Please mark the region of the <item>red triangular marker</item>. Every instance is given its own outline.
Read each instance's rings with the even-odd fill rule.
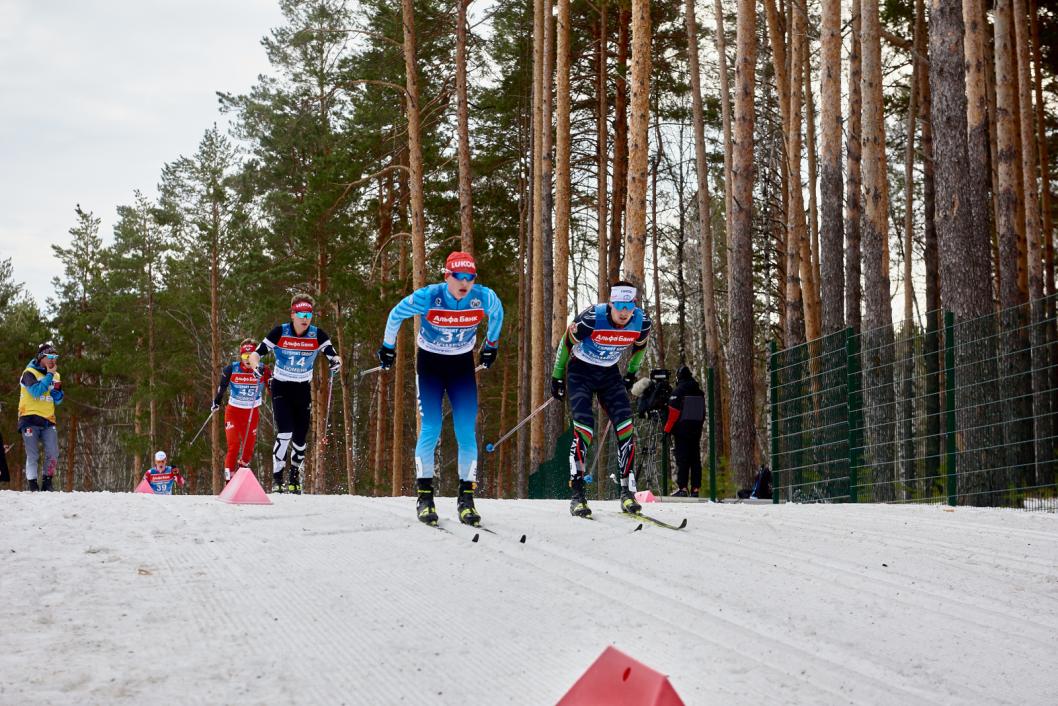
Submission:
[[[667,677],[610,646],[599,657],[555,706],[685,706],[669,682]]]
[[[219,495],[219,499],[225,502],[233,504],[247,504],[272,505],[271,501],[251,470],[245,467],[239,469]]]
[[[154,494],[154,491],[152,487],[144,476],[133,492],[135,493]]]

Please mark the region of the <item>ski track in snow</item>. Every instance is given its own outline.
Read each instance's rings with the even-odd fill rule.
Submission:
[[[646,512],[670,523],[687,516],[689,527],[677,532],[621,518],[615,502],[592,502],[595,522],[570,517],[566,501],[477,501],[489,533],[457,524],[454,498],[437,499],[443,533],[417,523],[412,498],[278,496],[274,506],[228,506],[210,497],[88,493],[20,493],[0,491],[0,704],[554,704],[609,643],[667,675],[686,704],[1047,704],[1058,694],[1058,515],[1004,510],[874,505],[649,505]]]

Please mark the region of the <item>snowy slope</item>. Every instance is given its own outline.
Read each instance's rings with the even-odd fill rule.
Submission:
[[[558,501],[479,501],[483,517],[501,535],[482,534],[478,543],[449,518],[450,535],[417,524],[411,498],[279,497],[273,507],[229,506],[207,497],[0,492],[0,704],[220,703],[391,704],[553,704],[609,643],[667,674],[687,704],[768,704],[1055,703],[1058,681],[1058,517],[1053,514],[927,507],[842,506],[648,505],[661,518],[690,518],[682,533],[648,526],[640,532],[609,503],[593,503],[599,522],[578,520]],[[439,499],[443,519],[454,517],[454,499]]]

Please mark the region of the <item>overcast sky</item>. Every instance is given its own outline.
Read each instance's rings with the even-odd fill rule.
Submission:
[[[244,92],[268,66],[259,40],[282,21],[276,0],[0,0],[0,259],[12,257],[15,275],[42,306],[51,292],[51,279],[62,273],[49,245],[67,242],[76,203],[102,218],[101,235],[109,243],[118,205],[131,202],[134,188],[153,196],[163,163],[193,153],[204,131],[215,122],[226,125],[217,108],[216,91]]]

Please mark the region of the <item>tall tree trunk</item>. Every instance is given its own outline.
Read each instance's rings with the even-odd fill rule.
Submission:
[[[632,50],[628,180],[626,210],[624,270],[626,279],[642,289],[645,284],[644,268],[646,237],[646,197],[648,173],[651,54],[651,33],[650,0],[632,0],[632,27],[631,40]]]
[[[996,227],[1000,253],[1000,306],[1005,309],[1018,306],[1024,302],[1018,283],[1019,242],[1021,235],[1017,221],[1017,183],[1021,176],[1017,156],[1018,127],[1013,109],[1018,99],[1016,93],[1017,81],[1011,22],[1011,0],[997,0],[995,16],[995,61],[997,100],[997,113],[996,117],[998,165]]]
[[[405,464],[405,438],[406,378],[409,362],[414,365],[414,357],[409,355],[409,348],[415,346],[416,337],[403,330],[398,334],[392,388],[392,464],[391,479],[397,479],[397,488],[393,491],[395,495],[411,490],[411,486],[403,487],[413,466]],[[398,274],[400,283],[406,282],[408,274],[406,240],[402,238],[401,243]],[[374,494],[379,496],[384,490],[380,482],[375,488]],[[382,414],[384,409],[380,408],[378,413]]]
[[[607,291],[609,277],[607,213],[608,142],[607,57],[608,32],[607,27],[607,0],[600,0],[599,11],[596,87],[597,171],[597,202],[598,282],[598,301],[603,301]]]
[[[219,263],[220,259],[220,246],[219,241],[221,222],[218,203],[214,202],[211,210],[212,220],[210,232],[210,343],[211,391],[215,392],[219,386],[219,378],[222,362],[220,331],[219,293],[220,283]],[[223,414],[215,414],[210,430],[211,450],[211,484],[213,494],[219,494],[223,488],[224,483],[221,471],[223,460],[221,445]],[[231,473],[235,473],[237,469],[231,468]]]
[[[705,340],[705,358],[707,368],[717,369],[719,356],[719,334],[715,296],[715,278],[713,262],[713,236],[704,131],[704,115],[701,94],[697,25],[693,0],[685,0],[685,24],[687,40],[692,106],[692,120],[694,133],[698,222],[700,238],[699,256]],[[726,73],[726,62],[721,68],[721,73]],[[724,185],[730,191],[730,183]]]
[[[657,185],[659,166],[663,154],[661,146],[660,124],[656,120],[654,125],[658,149],[651,161],[650,175],[651,183],[651,250],[653,281],[653,300],[655,312],[655,320],[660,322],[662,318],[662,295],[660,275],[659,250],[659,234],[657,222]],[[666,338],[663,326],[658,325],[656,341],[659,362],[664,366],[666,355]],[[655,103],[655,115],[657,110]]]
[[[532,187],[535,166],[533,150],[532,119],[531,110],[523,110],[519,136],[521,148],[518,153],[529,156],[520,160],[519,206],[518,311],[518,377],[516,382],[517,398],[517,416],[523,420],[528,413],[531,394],[529,377],[532,367],[531,362],[530,327],[529,323],[531,290],[526,281],[527,276],[531,275],[533,266],[532,260],[531,223],[533,198]],[[528,432],[524,428],[515,436],[517,473],[517,484],[512,497],[526,497],[528,490]]]
[[[753,313],[752,216],[754,171],[753,134],[755,118],[754,95],[756,64],[756,13],[755,0],[738,0],[736,40],[736,89],[734,111],[734,146],[732,160],[734,209],[729,254],[729,292],[730,348],[729,365],[731,420],[731,453],[729,463],[733,478],[741,485],[748,484],[752,476],[756,430],[753,360]]]
[[[988,230],[974,220],[974,214],[967,204],[969,166],[962,13],[960,0],[931,0],[929,39],[931,107],[935,153],[936,187],[936,222],[939,240],[941,285],[945,307],[954,313],[959,324],[955,339],[958,378],[955,382],[959,447],[965,450],[959,460],[961,468],[990,468],[988,449],[994,446],[992,436],[993,414],[988,405],[995,399],[996,348],[993,328],[974,331],[970,319],[992,313],[992,302],[980,293],[990,291]],[[978,487],[985,478],[982,473],[960,475],[959,492],[965,493]],[[981,502],[982,496],[972,495],[970,502]]]
[[[805,321],[806,309],[803,297],[801,264],[803,228],[797,227],[798,219],[803,227],[804,217],[802,191],[800,181],[800,90],[798,90],[796,125],[791,111],[796,106],[792,99],[791,77],[781,19],[775,0],[765,0],[766,15],[769,36],[772,47],[772,62],[775,75],[784,136],[785,154],[783,188],[786,220],[784,249],[785,253],[785,307],[784,346],[788,348],[805,342]],[[797,50],[794,58],[800,57],[801,51]],[[800,86],[800,79],[795,83]]]
[[[715,28],[715,41],[718,58],[719,80],[722,126],[724,139],[724,185],[725,207],[725,232],[723,242],[727,241],[727,234],[731,232],[732,204],[732,134],[729,77],[725,30],[724,25],[724,13],[722,0],[714,0]]]
[[[391,495],[401,495],[403,465],[387,465],[386,440],[387,422],[390,418],[388,407],[388,392],[390,376],[379,374],[376,378],[377,391],[376,408],[374,423],[374,444],[376,449],[372,487],[375,494],[381,494],[383,486],[384,469],[389,469]],[[393,234],[394,211],[394,201],[397,195],[392,176],[388,176],[385,182],[385,192],[380,182],[378,223],[377,254],[379,262],[379,278],[380,290],[384,293],[390,276],[389,265],[389,257],[386,251]],[[403,374],[397,368],[393,375]],[[403,423],[403,410],[401,410],[401,423]],[[404,281],[402,277],[399,281],[403,287]],[[399,269],[404,270],[403,265],[398,265]],[[395,391],[402,388],[394,387]],[[390,429],[390,436],[394,432]]]
[[[133,489],[145,471],[143,464],[143,457],[140,452],[141,444],[137,443],[135,452],[133,453],[132,484]],[[133,417],[133,433],[138,440],[142,433],[142,401],[137,399],[134,406]]]
[[[417,71],[416,42],[413,0],[402,0],[403,44],[406,79],[406,99],[408,126],[409,185],[412,246],[412,285],[414,291],[425,286],[425,227],[423,173],[423,157],[421,141],[421,126]]]
[[[930,87],[928,62],[919,69],[918,83],[921,121],[920,135],[923,170],[924,255],[926,311],[926,332],[924,340],[925,369],[926,373],[924,411],[926,435],[924,479],[937,478],[940,468],[941,439],[940,382],[941,352],[940,346],[941,302],[938,243],[935,219],[936,210]],[[924,0],[915,0],[915,20],[916,54],[925,63],[928,53],[928,43],[924,4]],[[924,480],[921,489],[928,497],[927,485],[932,481]]]
[[[356,457],[355,448],[356,432],[354,428],[357,422],[355,392],[351,393],[348,384],[351,371],[356,370],[358,360],[354,349],[347,348],[345,344],[344,325],[344,318],[340,302],[336,302],[333,307],[335,318],[335,329],[339,350],[348,352],[350,358],[349,365],[344,366],[336,380],[340,391],[343,428],[343,444],[346,490],[346,494],[356,494],[355,481],[355,469]]]
[[[425,226],[423,176],[423,156],[421,142],[421,127],[417,71],[416,42],[413,0],[402,0],[403,43],[406,79],[406,100],[408,123],[409,188],[412,253],[412,290],[425,286]],[[402,384],[402,377],[399,372],[395,377],[395,386]],[[401,361],[399,351],[406,346],[398,346],[398,366]],[[394,461],[396,465],[398,451],[394,448]],[[415,333],[417,334],[419,324],[416,320]],[[398,402],[395,396],[394,408]]]
[[[863,159],[864,213],[862,237],[865,305],[864,336],[862,340],[866,420],[868,431],[868,464],[872,467],[871,480],[874,484],[873,501],[893,500],[894,421],[893,332],[888,253],[888,213],[889,203],[886,156],[878,0],[861,0],[862,91],[863,95]]]
[[[65,492],[72,492],[74,488],[74,478],[76,470],[76,452],[78,444],[78,437],[79,415],[75,412],[70,415],[70,419],[66,433],[66,460],[63,484]]]
[[[568,272],[570,252],[570,181],[571,177],[570,118],[570,0],[558,0],[556,24],[557,42],[556,75],[556,137],[555,142],[556,156],[555,168],[556,190],[553,302],[551,334],[551,348],[555,349],[565,331],[568,315]]]
[[[848,172],[847,177],[846,214],[847,249],[845,285],[846,289],[845,317],[848,325],[856,331],[861,331],[862,304],[861,257],[862,211],[862,181],[861,177],[862,159],[862,57],[861,38],[862,20],[859,0],[851,0],[851,21],[848,88],[849,92],[849,110],[847,144]]]
[[[500,446],[496,465],[495,498],[516,497],[518,493],[511,493],[511,475],[508,462],[508,450],[511,444],[505,444]],[[499,423],[499,428],[502,433],[512,425],[508,418],[510,406],[509,401],[511,369],[514,365],[512,356],[505,356],[503,367],[502,391],[500,400]]]
[[[806,123],[806,137],[805,146],[807,159],[808,177],[807,187],[809,196],[808,215],[808,228],[812,270],[812,278],[816,285],[812,304],[816,310],[814,316],[818,321],[821,315],[821,306],[819,290],[820,274],[820,251],[817,195],[818,183],[818,172],[816,138],[816,112],[811,77],[811,56],[808,33],[806,31],[801,40],[804,44],[803,53],[803,77]]]
[[[622,259],[623,235],[625,231],[628,166],[628,72],[629,43],[631,16],[629,11],[623,8],[618,11],[618,47],[615,82],[615,104],[613,175],[612,205],[608,254],[608,278],[610,282],[619,279]]]
[[[1029,350],[1028,319],[1024,310],[1025,296],[1019,284],[1021,277],[1021,254],[1024,248],[1018,216],[1018,185],[1022,177],[1018,159],[1017,84],[1017,71],[1010,1],[997,2],[995,16],[995,61],[997,101],[996,118],[997,147],[996,216],[996,238],[998,242],[999,286],[1001,312],[999,318],[1003,331],[1003,352],[1000,371],[1006,382],[1002,388],[1006,443],[1005,466],[1022,471],[1033,464],[1032,432],[1032,380],[1030,371],[1032,362]]]
[[[544,198],[546,158],[544,132],[550,130],[550,125],[544,124],[544,103],[550,101],[550,92],[545,94],[547,59],[545,48],[546,35],[545,26],[546,14],[550,7],[550,0],[534,0],[534,46],[533,55],[534,69],[533,196],[532,227],[532,248],[533,252],[531,314],[529,318],[531,349],[531,406],[534,410],[543,402],[544,393],[542,382],[546,373],[546,342],[543,335],[544,299],[544,231],[543,225],[545,202]],[[530,423],[530,466],[533,470],[544,458],[544,421],[538,416]]]
[[[1045,315],[1043,303],[1044,290],[1041,216],[1039,206],[1039,188],[1037,182],[1038,155],[1034,122],[1035,112],[1032,101],[1033,85],[1030,60],[1030,25],[1026,0],[1013,0],[1013,17],[1018,69],[1018,98],[1020,113],[1020,137],[1022,149],[1022,175],[1025,215],[1025,232],[1029,302],[1031,355],[1032,363],[1032,413],[1034,425],[1036,461],[1034,473],[1025,475],[1035,485],[1051,484],[1054,480],[1050,399],[1048,392],[1048,381],[1051,362],[1047,343]]]
[[[1054,242],[1050,169],[1042,88],[1041,57],[1037,0],[1029,0],[1029,17],[1031,22],[1032,56],[1034,67],[1034,82],[1037,138],[1039,149],[1040,176],[1042,189],[1041,196],[1042,234],[1044,245],[1044,283],[1046,296],[1052,297],[1056,292],[1055,273]],[[1050,307],[1055,306],[1052,300]]]
[[[474,255],[473,223],[472,212],[471,161],[469,141],[468,111],[467,62],[467,9],[471,0],[457,0],[456,39],[455,47],[458,149],[460,232],[461,250]]]
[[[553,6],[554,0],[545,0],[544,11],[544,83],[542,93],[544,99],[542,120],[545,128],[542,133],[543,179],[543,208],[542,212],[543,252],[543,285],[542,316],[540,321],[545,353],[545,369],[550,370],[553,351],[548,344],[551,338],[554,291],[553,287],[554,275],[554,149],[555,145],[553,123],[554,119],[555,29]],[[544,432],[547,439],[554,435],[555,410],[549,410],[544,417]],[[537,383],[541,388],[542,399],[548,394],[546,376],[538,379]]]
[[[914,397],[915,343],[913,271],[914,236],[914,173],[916,125],[919,102],[919,75],[922,69],[921,62],[913,57],[913,67],[909,87],[909,102],[905,135],[904,190],[903,300],[903,340],[901,382],[902,492],[906,492],[916,487],[914,450],[915,446],[913,429],[914,421]],[[912,53],[920,43],[918,33],[920,29],[916,22]],[[902,494],[901,499],[908,498]]]
[[[969,179],[971,190],[966,196],[975,221],[990,232],[990,210],[989,206],[990,160],[987,98],[985,73],[987,69],[984,57],[984,17],[981,7],[981,0],[962,0],[962,8],[965,29],[964,48],[966,64],[966,88],[968,112],[968,138],[967,145],[970,170]]]
[[[844,329],[844,231],[842,215],[841,110],[841,0],[823,0],[822,12],[821,107],[821,158],[820,201],[821,205],[820,262],[821,324],[824,336]]]

